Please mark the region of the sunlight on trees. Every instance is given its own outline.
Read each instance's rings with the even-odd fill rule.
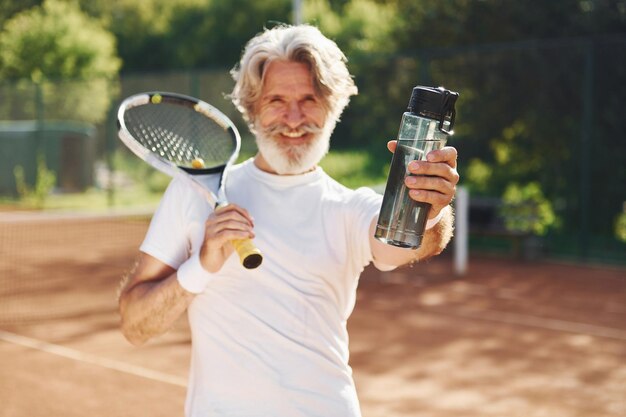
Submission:
[[[70,3],[57,0],[47,0],[41,5],[19,13],[7,21],[0,38],[0,79],[12,80],[18,84],[22,81],[33,82],[41,86],[42,98],[48,117],[60,119],[65,118],[90,122],[99,122],[103,120],[110,105],[112,95],[115,91],[113,81],[117,75],[121,62],[117,56],[114,37],[102,27],[100,23],[84,14],[75,3]]]

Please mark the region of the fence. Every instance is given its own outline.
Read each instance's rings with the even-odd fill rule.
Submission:
[[[407,51],[399,56],[373,55],[351,57],[349,63],[360,91],[343,115],[333,137],[333,147],[365,149],[382,156],[370,169],[382,171],[389,158],[379,150],[386,139],[394,136],[411,89],[415,84],[442,85],[460,92],[456,132],[449,143],[459,149],[459,169],[472,197],[471,206],[478,207],[487,200],[495,202],[489,207],[492,218],[500,216],[499,203],[509,184],[539,183],[545,199],[559,220],[539,242],[541,253],[556,257],[589,261],[626,262],[626,244],[617,237],[617,224],[621,216],[626,223],[626,120],[623,109],[626,95],[626,35],[607,37],[546,41]],[[39,127],[61,120],[87,123],[94,128],[87,136],[93,139],[93,156],[82,156],[93,163],[101,162],[113,169],[112,154],[119,149],[116,137],[115,110],[122,98],[141,91],[162,90],[189,94],[211,102],[231,117],[243,133],[248,132],[244,122],[225,95],[232,89],[232,81],[226,69],[125,75],[115,82],[48,83],[37,85],[25,83],[6,83],[0,87],[0,120],[13,122],[31,120]],[[495,236],[473,236],[470,245],[494,250],[505,249],[514,244]],[[4,183],[11,174],[7,163],[2,172]],[[252,150],[253,140],[244,133],[245,146]],[[0,152],[6,155],[0,135]],[[89,179],[83,188],[93,185]]]

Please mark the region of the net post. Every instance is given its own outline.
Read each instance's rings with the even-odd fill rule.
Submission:
[[[460,185],[457,189],[455,199],[455,224],[454,247],[454,271],[457,276],[462,276],[467,272],[468,256],[469,215],[469,192],[466,187]]]
[[[302,0],[292,0],[292,11],[293,17],[292,15],[294,25],[298,25],[302,24]]]

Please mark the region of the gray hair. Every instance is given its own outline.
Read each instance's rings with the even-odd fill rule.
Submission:
[[[327,38],[315,27],[308,25],[289,26],[285,25],[265,30],[250,40],[245,47],[239,64],[232,69],[231,74],[236,83],[230,98],[252,128],[255,122],[255,103],[260,97],[266,68],[275,60],[291,61],[304,63],[310,68],[313,78],[313,86],[329,116],[336,121],[348,103],[351,95],[357,94],[357,88],[346,66],[347,59],[335,42]]]

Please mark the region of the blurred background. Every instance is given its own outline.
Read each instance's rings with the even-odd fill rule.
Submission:
[[[229,70],[235,65],[246,41],[264,28],[297,20],[318,26],[344,50],[360,92],[346,110],[332,140],[332,151],[322,166],[345,185],[383,188],[390,159],[384,144],[394,138],[413,85],[443,86],[460,93],[455,133],[448,143],[458,149],[462,184],[470,194],[470,249],[529,259],[547,258],[626,265],[626,41],[626,0],[532,0],[521,2],[498,0],[266,0],[139,0],[0,0],[0,210],[93,210],[127,207],[153,208],[169,180],[129,154],[116,138],[116,108],[124,97],[141,91],[162,90],[194,95],[213,104],[234,119],[244,138],[243,160],[254,153],[254,144],[242,119],[226,97],[233,85]]]
[[[226,97],[234,85],[230,74],[247,40],[266,27],[299,21],[318,26],[344,50],[359,89],[334,132],[330,153],[321,163],[326,171],[348,187],[384,188],[391,157],[384,145],[395,136],[414,85],[441,86],[459,92],[455,133],[448,142],[459,150],[460,191],[455,206],[468,194],[468,224],[469,263],[463,265],[464,239],[461,232],[443,254],[421,264],[383,273],[369,266],[361,275],[355,311],[349,319],[351,364],[366,417],[590,417],[622,417],[626,415],[626,59],[626,0],[0,0],[0,405],[0,417],[165,416],[182,415],[189,358],[190,333],[184,318],[168,333],[137,349],[121,336],[116,295],[120,279],[131,268],[153,212],[169,180],[129,153],[117,138],[116,111],[123,98],[139,92],[161,90],[188,94],[210,102],[232,118],[243,136],[242,160],[255,154],[255,145],[244,122]]]

